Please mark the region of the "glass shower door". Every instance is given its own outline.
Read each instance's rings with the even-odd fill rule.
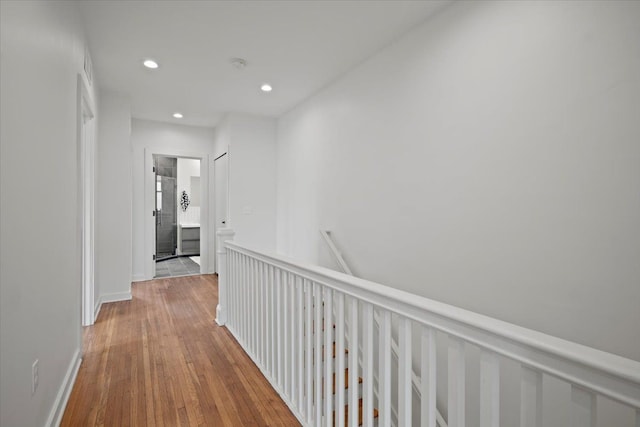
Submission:
[[[176,255],[177,239],[177,187],[176,178],[157,175],[156,178],[156,260],[162,260]]]

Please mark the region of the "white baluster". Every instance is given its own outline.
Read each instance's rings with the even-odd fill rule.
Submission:
[[[572,422],[572,427],[596,427],[596,417],[597,413],[596,406],[596,395],[589,391],[574,385],[571,388],[572,414],[571,418]]]
[[[520,417],[521,423],[521,427],[542,427],[542,374],[539,372],[525,366],[521,366],[521,412]]]
[[[324,293],[324,314],[323,323],[319,325],[320,329],[324,329],[325,346],[324,349],[324,360],[325,374],[324,378],[325,404],[325,423],[327,427],[333,427],[332,406],[333,401],[332,390],[332,375],[333,361],[332,352],[333,348],[332,325],[332,313],[333,291],[329,288],[325,288]]]
[[[269,266],[269,270],[268,274],[269,280],[270,293],[269,310],[270,315],[269,320],[270,335],[269,342],[270,352],[271,370],[271,374],[274,379],[276,378],[277,364],[277,328],[275,319],[276,317],[276,303],[275,298],[276,294],[275,283],[275,269],[273,266]]]
[[[304,332],[304,301],[303,282],[302,278],[297,278],[296,283],[296,298],[297,319],[296,323],[297,331],[297,337],[296,341],[297,345],[296,351],[297,363],[297,403],[300,412],[304,415]]]
[[[349,353],[348,357],[349,371],[349,406],[352,410],[348,413],[350,417],[349,426],[357,426],[359,422],[358,405],[358,368],[358,350],[359,345],[358,332],[358,298],[351,298],[351,304],[349,328]]]
[[[269,348],[271,341],[269,337],[269,311],[271,306],[269,302],[269,264],[265,263],[262,269],[262,299],[264,302],[264,306],[262,312],[262,316],[264,323],[264,341],[263,345],[264,359],[264,366],[266,371],[270,372],[270,364],[271,358],[269,357],[271,354]]]
[[[234,315],[234,328],[237,336],[239,336],[240,332],[239,324],[240,320],[239,293],[239,285],[240,279],[239,274],[240,272],[239,255],[236,251],[234,254],[234,296],[235,300],[234,307],[235,314]]]
[[[256,360],[258,360],[259,350],[259,325],[260,327],[258,312],[258,262],[255,258],[253,261],[253,283],[252,287],[253,291],[252,299],[253,307],[253,313],[254,337],[253,341],[254,351],[254,356]]]
[[[248,298],[250,282],[250,260],[248,256],[244,256],[244,263],[243,286],[244,302],[243,306],[244,312],[243,319],[244,317],[245,329],[243,339],[245,348],[248,352],[250,349],[250,307]]]
[[[254,346],[254,356],[257,361],[258,359],[259,351],[259,347],[258,343],[259,339],[259,328],[258,305],[258,264],[256,258],[253,261],[253,295],[252,295],[254,327],[254,338],[253,342]]]
[[[276,339],[273,330],[273,321],[272,323],[274,304],[273,297],[272,276],[271,267],[268,263],[265,267],[265,283],[266,311],[265,324],[267,331],[265,338],[265,344],[266,346],[265,350],[268,370],[273,378],[275,372],[274,367],[273,349],[274,349]]]
[[[323,382],[322,373],[322,318],[322,303],[323,299],[322,292],[322,287],[318,284],[314,282],[314,303],[315,317],[313,327],[315,342],[315,356],[314,360],[315,370],[315,426],[320,426],[322,422],[322,386]]]
[[[296,354],[296,348],[297,344],[295,339],[296,335],[297,324],[295,314],[296,296],[295,291],[296,287],[295,285],[296,279],[295,275],[291,274],[289,276],[290,279],[288,284],[289,288],[289,307],[290,311],[289,315],[290,323],[290,336],[289,340],[290,350],[290,399],[295,403],[296,389],[296,365],[297,361]]]
[[[233,330],[237,333],[238,324],[237,297],[237,252],[231,252],[232,267],[232,271],[231,282],[230,290],[233,296],[232,306],[233,314],[232,313],[233,322],[232,320]]]
[[[484,350],[482,349],[480,357],[480,427],[498,427],[500,423],[499,403],[500,399],[500,376],[499,361],[495,353]]]
[[[289,273],[283,270],[282,275],[282,338],[283,336],[282,345],[282,355],[284,359],[283,365],[284,371],[282,389],[287,396],[291,396],[289,388],[289,373],[291,372],[290,365],[291,365],[289,349],[289,334],[291,326],[291,322],[289,319]]]
[[[245,279],[246,271],[245,256],[242,254],[239,255],[240,267],[239,287],[240,293],[240,308],[239,312],[240,320],[240,343],[244,348],[244,343],[246,338],[245,325],[245,319],[246,321],[245,312]]]
[[[378,399],[380,403],[380,421],[382,426],[387,427],[391,426],[391,335],[391,313],[386,310],[382,310],[382,316],[379,335],[379,342],[380,348],[379,355],[380,367],[378,393]]]
[[[313,291],[312,284],[304,278],[303,283],[305,294],[305,345],[306,349],[305,354],[305,365],[306,379],[305,383],[306,387],[306,412],[305,412],[307,423],[313,423],[313,377],[313,334],[312,330],[313,316]]]
[[[227,249],[227,302],[228,306],[227,313],[227,321],[226,325],[228,329],[232,330],[236,328],[234,328],[234,289],[234,270],[233,261],[234,253],[231,249]]]
[[[235,290],[234,288],[235,296],[235,328],[237,336],[241,336],[240,328],[241,312],[240,304],[241,298],[240,292],[241,272],[240,254],[236,252],[235,255]]]
[[[263,272],[264,262],[258,262],[257,277],[258,277],[257,284],[257,307],[258,329],[258,359],[261,366],[264,367],[264,338],[265,334],[264,325],[264,312],[265,306],[263,296],[264,289],[263,282]]]
[[[281,390],[284,390],[284,362],[283,345],[282,322],[283,322],[282,315],[283,310],[282,279],[282,271],[276,268],[275,274],[276,292],[276,306],[277,322],[276,326],[277,342],[277,349],[276,356],[278,365],[277,374],[278,381],[277,383]]]
[[[412,339],[411,335],[412,327],[411,321],[407,318],[401,317],[399,320],[399,336],[398,347],[399,345],[398,366],[399,370],[398,375],[398,422],[399,426],[410,426],[412,422]]]
[[[258,282],[258,308],[259,312],[258,317],[260,320],[260,330],[259,334],[260,340],[260,364],[263,370],[267,371],[267,358],[265,350],[267,334],[266,321],[267,315],[266,287],[265,278],[265,270],[267,266],[264,262],[260,262],[258,272],[259,281]]]
[[[268,320],[268,311],[269,307],[268,300],[268,264],[263,263],[262,270],[262,299],[263,303],[262,316],[264,324],[263,351],[263,365],[268,372],[269,366],[269,336],[268,331],[269,327]]]
[[[268,274],[269,265],[263,262],[262,271],[262,295],[261,300],[263,303],[263,309],[262,313],[264,325],[263,354],[263,366],[269,377],[271,376],[270,367],[269,351],[270,335],[268,319],[269,319],[269,297]]]
[[[261,316],[261,304],[260,295],[261,291],[260,278],[260,266],[261,262],[255,259],[255,293],[254,300],[255,304],[256,334],[256,359],[259,365],[261,365],[261,341],[263,336],[262,331],[262,325],[263,327]]]
[[[247,257],[244,255],[242,255],[242,283],[240,284],[242,291],[242,345],[246,350],[247,346]]]
[[[249,313],[249,353],[255,356],[255,339],[256,335],[255,328],[255,307],[254,303],[255,291],[254,284],[255,286],[255,280],[254,259],[249,257],[249,267],[248,294],[247,294],[249,306],[248,315]]]
[[[245,331],[244,338],[246,351],[250,351],[251,331],[251,310],[248,297],[250,293],[250,284],[251,280],[250,273],[250,258],[247,256],[245,256],[244,269],[244,273],[243,288],[245,300],[244,307]]]
[[[257,294],[256,290],[257,286],[256,273],[256,260],[252,258],[251,263],[251,273],[252,277],[251,282],[251,289],[250,293],[251,295],[250,302],[251,300],[252,335],[252,351],[255,359],[257,355],[257,307],[256,298]]]
[[[369,427],[373,427],[373,383],[374,373],[373,354],[374,328],[373,307],[371,304],[362,302],[363,318],[363,382],[363,425]],[[358,425],[356,423],[352,425]]]
[[[234,328],[237,334],[238,332],[239,316],[238,295],[239,289],[238,291],[239,281],[239,257],[237,252],[234,252],[234,296],[235,300],[234,307]]]
[[[335,424],[339,427],[343,427],[345,423],[345,397],[344,393],[345,389],[345,343],[344,341],[345,337],[344,324],[345,326],[344,307],[344,294],[336,292],[336,365],[336,370],[334,375],[336,387],[336,415],[337,419]],[[351,387],[356,386],[352,382]]]
[[[435,331],[428,327],[422,327],[421,342],[421,427],[436,427],[436,350]]]
[[[448,344],[448,421],[449,427],[465,427],[465,357],[464,342],[455,337],[449,337]]]
[[[243,255],[243,262],[242,271],[243,269],[242,282],[243,304],[242,303],[243,311],[243,333],[242,337],[245,349],[249,347],[247,346],[248,340],[248,308],[247,304],[248,282],[248,260],[247,256]]]

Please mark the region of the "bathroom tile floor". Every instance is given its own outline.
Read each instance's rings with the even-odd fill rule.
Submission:
[[[171,259],[159,261],[156,264],[156,278],[170,277],[200,274],[200,265],[199,265],[188,257],[179,257]]]

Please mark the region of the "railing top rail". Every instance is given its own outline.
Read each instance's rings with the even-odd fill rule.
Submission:
[[[580,370],[565,374],[546,368],[545,354],[574,364],[578,364],[606,375],[600,378],[594,389],[602,394],[636,407],[640,407],[640,362],[526,328],[387,286],[325,268],[304,263],[280,255],[263,253],[232,241],[226,241],[225,246],[230,249],[258,259],[313,281],[320,283],[422,323],[427,324],[448,333],[462,337],[475,344],[524,363],[529,361],[528,357],[523,357],[522,346],[529,348],[533,356],[531,366],[539,368],[549,374],[580,384],[581,380],[574,375],[582,376],[584,372]],[[612,380],[624,380],[623,395],[609,392],[608,388],[600,389],[596,386],[603,382],[607,387]],[[446,319],[451,322],[444,325],[462,326],[462,333],[456,333],[457,328],[440,327],[440,323],[430,321],[436,318]],[[481,340],[469,339],[463,331],[480,332]],[[505,346],[503,340],[518,346],[517,351]],[[548,366],[557,367],[559,363],[554,363]],[[537,365],[538,359],[543,361],[541,365]]]

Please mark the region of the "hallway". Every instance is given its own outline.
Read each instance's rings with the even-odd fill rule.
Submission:
[[[94,326],[85,328],[83,332],[83,361],[62,422],[63,426],[131,425],[135,426],[286,425],[298,425],[297,421],[271,386],[227,330],[216,325],[214,321],[218,294],[217,278],[211,274],[134,283],[132,287],[133,301],[119,302],[104,305]]]

